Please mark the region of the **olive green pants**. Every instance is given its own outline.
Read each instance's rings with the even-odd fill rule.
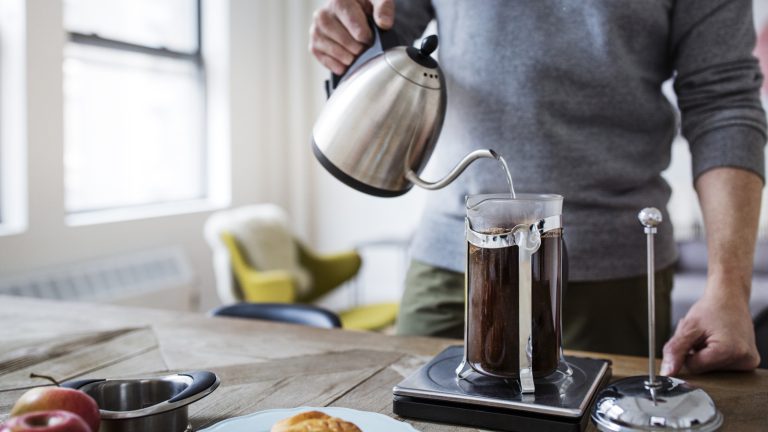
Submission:
[[[647,307],[647,276],[595,282],[569,282],[563,292],[562,305],[563,344],[566,349],[644,356],[648,348]],[[464,338],[464,274],[459,273],[412,261],[407,274],[405,289],[396,326],[397,334]],[[673,282],[673,268],[658,271],[655,276],[656,300],[656,348],[658,356],[671,331],[671,293]]]

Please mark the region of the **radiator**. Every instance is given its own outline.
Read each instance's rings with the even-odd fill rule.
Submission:
[[[0,277],[0,294],[5,295],[79,301],[88,301],[138,305],[179,309],[189,309],[194,300],[193,287],[194,275],[185,253],[180,247],[168,247],[112,256],[60,266],[32,271],[7,277]]]

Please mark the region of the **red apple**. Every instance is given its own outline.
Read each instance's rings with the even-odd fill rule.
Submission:
[[[3,424],[0,424],[0,432],[93,432],[84,420],[76,414],[62,410],[54,410],[52,411],[40,411],[28,413],[20,416],[12,417]]]
[[[76,414],[85,421],[90,428],[92,432],[99,432],[100,415],[99,408],[95,400],[85,393],[79,390],[52,386],[50,387],[39,387],[29,390],[20,397],[13,407],[10,413],[11,417],[37,411],[63,410]]]

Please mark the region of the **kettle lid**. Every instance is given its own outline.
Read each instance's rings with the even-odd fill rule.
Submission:
[[[430,35],[422,40],[421,48],[411,47],[399,47],[387,50],[384,54],[384,58],[387,62],[397,73],[415,84],[432,89],[440,89],[442,85],[441,71],[437,62],[431,55],[437,47],[439,38],[435,35]]]

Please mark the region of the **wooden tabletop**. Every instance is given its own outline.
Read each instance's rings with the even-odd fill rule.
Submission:
[[[193,427],[200,429],[225,419],[266,409],[305,406],[338,406],[392,415],[392,387],[446,347],[461,342],[447,339],[387,336],[382,334],[320,329],[250,320],[207,317],[201,314],[78,303],[67,303],[0,296],[0,420],[6,417],[15,400],[28,388],[42,384],[39,380],[28,378],[31,372],[52,376],[60,380],[89,377],[99,378],[140,377],[174,371],[205,369],[215,372],[221,378],[221,385],[213,394],[189,406]],[[768,431],[768,370],[748,373],[717,373],[683,378],[708,391],[725,417],[724,431]],[[643,373],[648,364],[644,358],[590,354],[585,355],[612,359],[614,379]],[[475,429],[432,423],[408,421],[421,431],[471,431]]]

